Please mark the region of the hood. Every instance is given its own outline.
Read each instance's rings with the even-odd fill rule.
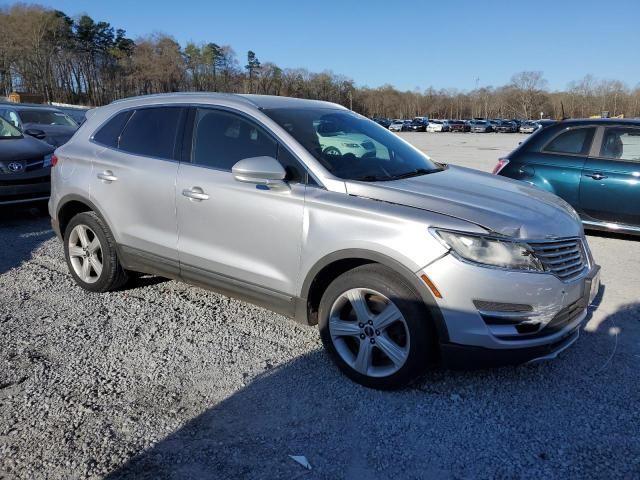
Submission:
[[[450,166],[443,171],[411,178],[385,182],[366,182],[346,181],[346,187],[349,194],[426,210],[453,217],[481,226],[492,232],[512,237],[532,240],[579,236],[582,232],[581,224],[565,201],[554,195],[530,186],[525,183],[461,167]]]
[[[77,129],[77,127],[57,125],[52,125],[33,123],[23,123],[23,130],[31,129],[35,129],[44,131],[46,135],[44,141],[55,147],[61,146],[71,138]]]
[[[5,163],[9,163],[13,161],[23,161],[40,159],[54,151],[53,147],[45,142],[26,135],[22,138],[18,139],[0,139],[0,162]]]

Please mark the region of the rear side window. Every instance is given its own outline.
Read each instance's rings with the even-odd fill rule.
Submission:
[[[179,107],[156,107],[135,110],[131,116],[120,136],[119,149],[129,153],[164,159],[176,159],[176,145],[182,118],[186,109]]]
[[[605,131],[600,151],[600,157],[612,159],[616,159],[632,161],[640,161],[640,129],[634,128],[625,128],[618,127],[614,128],[607,128]]]
[[[565,154],[588,155],[595,129],[596,128],[578,128],[566,131],[555,137],[552,141],[547,144],[543,150],[544,152]]]
[[[231,171],[233,165],[242,159],[261,156],[277,157],[277,143],[258,125],[238,115],[222,111],[210,109],[198,109],[195,118],[191,159],[194,164],[227,171]]]
[[[120,135],[130,116],[133,111],[126,111],[120,113],[113,117],[100,128],[93,136],[93,140],[98,143],[105,146],[116,149],[118,146]]]

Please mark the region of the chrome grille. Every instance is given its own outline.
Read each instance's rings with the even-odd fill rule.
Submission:
[[[536,256],[540,259],[546,270],[554,274],[565,282],[570,281],[582,274],[587,266],[586,256],[583,244],[581,239],[565,239],[565,240],[535,243],[528,243],[532,248]]]

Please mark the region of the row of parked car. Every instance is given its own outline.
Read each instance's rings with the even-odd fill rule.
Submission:
[[[27,202],[48,200],[50,190],[50,171],[52,154],[56,148],[66,143],[84,121],[87,109],[66,107],[54,107],[46,105],[31,105],[11,103],[0,103],[0,205]]]
[[[493,132],[502,133],[533,133],[542,126],[554,122],[551,120],[529,120],[507,119],[483,119],[479,118],[458,120],[450,119],[429,119],[426,117],[415,117],[413,120],[373,118],[374,121],[388,129],[395,132],[407,131],[422,132],[462,132],[485,133]]]

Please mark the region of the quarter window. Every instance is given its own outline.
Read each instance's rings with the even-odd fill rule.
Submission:
[[[605,131],[600,151],[600,157],[632,161],[640,161],[640,129],[619,127],[614,128],[607,128]]]
[[[126,111],[118,114],[112,118],[95,133],[93,137],[94,141],[102,145],[116,149],[118,148],[119,139],[122,131],[128,120],[132,112],[133,111]]]
[[[176,159],[176,145],[181,122],[185,109],[181,107],[155,107],[135,110],[128,121],[124,130],[120,136],[119,149],[129,153],[165,159]]]
[[[566,131],[555,137],[544,149],[545,152],[554,153],[565,154],[588,155],[595,129],[596,128],[577,128]]]
[[[277,159],[286,171],[287,175],[286,180],[292,183],[305,183],[306,171],[301,166],[297,159],[285,148],[281,144],[278,147],[278,154]]]
[[[233,165],[242,159],[263,156],[278,157],[278,145],[262,128],[238,115],[219,110],[207,109],[197,109],[195,119],[191,158],[192,163],[227,171],[231,171]]]

